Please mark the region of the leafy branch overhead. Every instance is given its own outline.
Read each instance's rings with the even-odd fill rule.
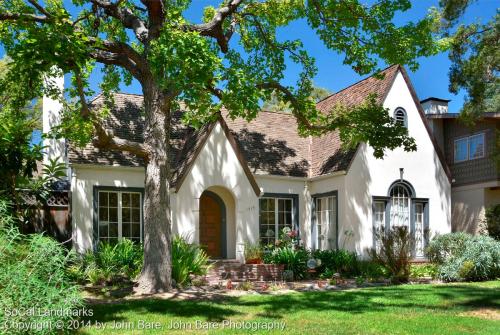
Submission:
[[[377,70],[379,62],[406,64],[413,69],[417,67],[416,58],[436,53],[440,48],[433,38],[433,30],[439,17],[435,11],[418,22],[398,26],[392,22],[395,13],[410,9],[409,0],[381,0],[369,6],[360,1],[309,0],[221,1],[220,7],[206,7],[200,22],[190,22],[183,14],[192,1],[137,1],[73,0],[77,9],[70,12],[64,1],[8,0],[0,4],[0,41],[13,61],[12,69],[0,85],[0,89],[5,90],[9,82],[21,83],[30,89],[14,91],[13,101],[25,101],[48,90],[55,94],[51,85],[42,86],[44,79],[58,70],[72,74],[71,103],[67,103],[65,129],[82,143],[94,136],[95,145],[104,148],[129,151],[146,158],[148,154],[144,145],[120,139],[101,127],[100,116],[88,106],[87,99],[94,94],[89,88],[89,76],[97,63],[103,64],[101,88],[108,99],[121,82],[130,83],[134,77],[144,87],[157,86],[161,92],[164,106],[172,111],[181,100],[188,110],[185,120],[197,126],[214,117],[223,105],[233,117],[254,118],[264,102],[275,96],[291,107],[291,112],[297,119],[301,133],[321,133],[339,128],[345,139],[370,142],[377,152],[395,144],[411,149],[407,135],[394,130],[394,124],[377,122],[376,128],[397,136],[389,137],[374,133],[368,121],[377,121],[366,112],[333,116],[321,114],[315,108],[312,79],[317,73],[314,59],[298,39],[282,39],[277,37],[278,31],[296,21],[304,20],[330,50],[345,54],[344,62],[360,74],[367,74]],[[297,63],[302,69],[294,86],[283,85],[287,60]]]

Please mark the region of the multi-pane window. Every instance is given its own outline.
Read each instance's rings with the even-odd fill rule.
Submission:
[[[390,223],[391,227],[398,226],[405,226],[409,228],[410,210],[410,198],[409,193],[406,187],[402,185],[397,185],[392,188],[390,195],[391,196]]]
[[[414,231],[415,237],[415,253],[416,257],[424,257],[424,243],[425,239],[424,232],[424,203],[416,203],[415,206],[415,233]]]
[[[138,242],[142,241],[142,220],[141,193],[137,192],[100,191],[99,191],[98,194],[98,235],[99,241],[104,241],[113,243],[122,238],[126,238]]]
[[[414,240],[414,246],[413,255],[416,257],[424,257],[424,252],[426,240],[426,226],[428,226],[428,219],[425,213],[428,203],[426,199],[415,198],[412,189],[406,184],[402,182],[394,185],[390,190],[389,197],[375,197],[373,205],[373,215],[374,233],[379,232],[381,228],[385,228],[387,224],[390,229],[394,227],[406,227],[411,234]],[[378,239],[374,239],[376,249],[380,246]]]
[[[385,220],[386,202],[382,201],[375,201],[373,207],[374,211],[373,216],[374,214],[374,224],[375,232],[373,233],[380,233],[381,229],[385,228]],[[379,250],[380,246],[380,242],[377,238],[375,241],[375,246],[376,250]]]
[[[336,205],[336,196],[328,196],[328,197],[315,198],[316,221],[317,239],[317,245],[318,249],[324,250],[328,249],[332,249],[336,248],[337,231],[336,218],[337,217],[336,212],[337,212]]]
[[[272,198],[266,197],[260,199],[260,239],[263,244],[273,244],[279,238],[283,228],[287,227],[293,229],[294,216],[293,209],[294,208],[293,199],[289,198]]]
[[[469,137],[469,159],[475,159],[484,157],[484,144],[485,138],[484,133],[483,133],[475,135]]]
[[[455,140],[454,145],[454,163],[481,158],[485,157],[485,138],[484,133],[474,135],[458,139]]]
[[[378,230],[385,226],[385,202],[381,201],[376,201],[374,204],[374,214],[375,228]]]

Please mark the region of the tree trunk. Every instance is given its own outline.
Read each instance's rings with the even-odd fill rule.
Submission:
[[[138,292],[144,294],[163,292],[171,290],[171,225],[169,184],[170,180],[170,168],[169,155],[170,145],[169,141],[170,133],[170,102],[154,84],[143,85],[145,116],[144,142],[148,155],[146,166],[144,202],[144,264],[139,280]]]

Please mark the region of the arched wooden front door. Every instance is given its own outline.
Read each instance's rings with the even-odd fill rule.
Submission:
[[[224,229],[225,219],[225,209],[223,201],[214,192],[205,191],[200,198],[200,211],[199,234],[199,243],[206,251],[211,258],[223,258],[225,253],[225,249],[222,244],[226,242],[224,237],[225,233]]]

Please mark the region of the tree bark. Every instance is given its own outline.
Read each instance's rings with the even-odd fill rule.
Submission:
[[[137,289],[138,293],[147,294],[169,291],[172,287],[171,280],[171,219],[169,186],[170,178],[170,168],[169,155],[170,145],[169,141],[170,133],[170,101],[152,81],[143,85],[145,116],[144,144],[147,152],[145,182],[144,205],[144,262]]]

